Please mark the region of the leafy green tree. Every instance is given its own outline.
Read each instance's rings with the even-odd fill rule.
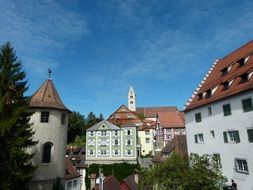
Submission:
[[[21,62],[17,60],[17,57],[14,50],[11,46],[9,42],[0,47],[0,145],[1,143],[0,150],[1,151],[0,158],[1,167],[0,168],[0,189],[21,189],[26,189],[28,182],[31,178],[35,169],[31,162],[33,155],[27,152],[27,149],[35,145],[37,142],[33,141],[32,137],[34,133],[29,122],[29,119],[32,113],[29,109],[29,98],[23,95],[27,89],[27,82],[25,79],[25,73],[22,69]]]
[[[85,129],[87,128],[86,121],[85,117],[78,112],[73,112],[69,115],[68,132],[68,138],[67,142],[70,143],[74,142],[77,135],[80,136],[86,135],[85,134]]]
[[[71,144],[78,146],[85,146],[86,142],[86,136],[85,135],[81,136],[77,135],[73,143]]]
[[[57,177],[53,183],[52,190],[64,190],[64,188],[61,182],[60,176],[59,178],[57,175]]]
[[[97,123],[98,122],[97,119],[96,115],[92,112],[90,112],[87,117],[87,126],[90,127]]]
[[[226,179],[222,174],[220,168],[215,159],[208,155],[200,156],[193,154],[189,158],[184,158],[177,154],[172,154],[170,158],[163,163],[154,166],[153,168],[142,171],[143,179],[140,184],[140,189],[146,189],[146,187],[153,187],[153,189],[166,190],[218,190],[220,189],[220,185],[225,183]]]

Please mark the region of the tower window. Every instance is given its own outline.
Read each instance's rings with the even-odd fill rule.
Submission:
[[[50,163],[51,159],[51,149],[53,144],[49,142],[48,142],[44,144],[43,147],[43,154],[42,163]]]
[[[62,113],[61,118],[61,124],[65,124],[66,114],[64,113]]]
[[[41,123],[48,123],[49,121],[49,112],[47,111],[42,111],[41,114]]]
[[[130,104],[133,104],[133,101],[130,101]]]
[[[133,98],[133,95],[131,95],[130,98]]]

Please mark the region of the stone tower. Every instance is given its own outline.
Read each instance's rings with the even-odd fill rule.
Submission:
[[[128,109],[132,111],[136,111],[136,95],[134,91],[132,86],[131,86],[128,93]]]
[[[35,113],[31,116],[30,121],[33,125],[33,130],[35,131],[34,138],[38,143],[32,150],[35,154],[32,161],[38,167],[34,174],[30,184],[30,189],[34,190],[47,189],[51,189],[53,181],[58,175],[63,181],[65,174],[65,157],[67,138],[68,119],[68,115],[70,112],[67,107],[63,104],[57,91],[51,79],[47,79],[42,85],[35,93],[32,97],[30,103],[30,108]]]

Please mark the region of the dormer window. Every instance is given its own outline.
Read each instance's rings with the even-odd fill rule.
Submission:
[[[249,74],[245,73],[240,76],[241,79],[240,83],[244,83],[248,81],[248,75]]]
[[[229,82],[227,81],[222,84],[223,86],[223,90],[227,90],[229,87]]]
[[[200,93],[198,95],[198,100],[199,100],[203,99],[203,95],[204,94]]]
[[[206,91],[206,98],[211,98],[212,94],[212,91],[210,89]]]
[[[226,75],[227,73],[228,75],[228,68],[227,67],[221,70],[222,73],[222,76]]]
[[[242,58],[241,59],[237,61],[239,65],[239,67],[241,67],[245,65],[245,60],[246,59]]]

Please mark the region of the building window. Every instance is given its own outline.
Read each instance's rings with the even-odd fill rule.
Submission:
[[[224,142],[226,143],[230,142],[228,143],[240,143],[240,140],[239,131],[235,130],[231,131],[225,131],[223,132]]]
[[[131,131],[129,130],[127,130],[127,135],[131,135]]]
[[[210,132],[212,137],[214,138],[215,136],[214,130],[211,130]]]
[[[43,147],[43,152],[42,163],[50,163],[51,159],[51,153],[52,143],[48,142],[44,144]]]
[[[133,95],[131,95],[130,98],[133,98]]]
[[[74,180],[73,183],[73,188],[77,188],[77,180]]]
[[[61,124],[65,124],[66,115],[67,114],[63,113],[61,115]]]
[[[239,67],[241,67],[245,65],[245,59],[244,58],[241,58],[239,61],[238,59]]]
[[[106,136],[106,131],[101,131],[101,136]]]
[[[49,112],[47,111],[42,111],[41,114],[41,123],[48,123],[49,121]]]
[[[246,160],[244,159],[235,159],[235,167],[236,171],[240,173],[244,173],[248,174],[249,173],[248,169],[248,165]]]
[[[228,116],[231,115],[231,109],[230,104],[225,104],[227,105],[223,105],[223,110],[224,116]]]
[[[195,116],[195,121],[197,122],[201,122],[202,118],[201,117],[201,113],[196,113]]]
[[[250,98],[242,100],[243,111],[246,112],[252,111],[253,110],[252,101],[252,100],[253,99]]]
[[[115,136],[118,136],[119,134],[118,130],[117,132],[116,130],[114,133]]]
[[[203,134],[196,134],[195,137],[195,143],[204,143],[204,139]]]
[[[210,89],[206,91],[206,98],[211,98],[212,94],[212,91]]]
[[[90,136],[94,136],[94,132],[92,131],[90,131]]]
[[[94,155],[94,154],[93,150],[89,150],[89,152],[91,156]]]
[[[133,104],[133,101],[130,101],[130,104]]]
[[[213,159],[214,161],[217,165],[218,166],[221,168],[222,167],[221,162],[220,154],[214,153],[213,155]]]
[[[248,141],[252,143],[253,141],[253,129],[249,129],[247,130],[248,136]]]
[[[229,82],[227,81],[225,82],[223,82],[222,86],[223,84],[223,90],[227,90],[229,87]]]
[[[131,150],[127,150],[127,155],[131,155]]]
[[[128,146],[131,145],[131,140],[129,139],[128,138],[127,143]]]
[[[150,132],[149,131],[145,131],[145,135],[150,135]]]
[[[198,100],[199,100],[203,99],[203,95],[204,94],[200,93],[198,95]]]
[[[150,138],[145,138],[146,144],[149,144],[150,142]]]
[[[115,155],[119,155],[119,150],[116,150],[114,151]]]
[[[71,190],[72,188],[72,181],[68,181],[70,182],[67,182],[67,190]]]
[[[101,155],[106,155],[106,150],[101,150]]]
[[[245,73],[240,76],[241,80],[240,83],[244,83],[248,81],[249,79],[248,80],[248,75],[249,74]]]
[[[119,145],[119,141],[120,140],[116,139],[115,138],[114,143],[116,146]]]
[[[208,109],[208,116],[211,116],[212,115],[212,111],[211,107],[206,108]]]

